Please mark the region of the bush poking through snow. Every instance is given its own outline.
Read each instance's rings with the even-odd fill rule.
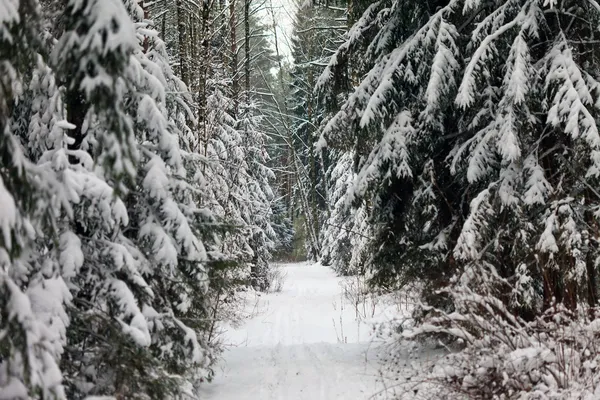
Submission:
[[[266,273],[266,280],[268,291],[273,293],[277,293],[281,292],[285,283],[287,277],[287,273],[283,269],[276,265],[271,265],[268,269]]]
[[[362,275],[353,275],[345,279],[342,284],[342,289],[345,299],[350,302],[355,312],[355,317],[357,321],[361,321],[370,318],[374,317],[377,306],[381,299],[381,293],[372,291],[374,290],[368,285],[367,278]]]
[[[561,306],[552,307],[533,321],[525,321],[515,316],[496,297],[477,294],[463,287],[452,293],[458,310],[450,314],[431,309],[433,315],[423,325],[402,334],[402,338],[415,338],[434,333],[445,334],[455,338],[464,347],[459,351],[449,353],[431,369],[418,371],[415,378],[405,382],[404,386],[411,385],[409,390],[421,389],[421,398],[516,399],[577,399],[590,400],[600,398],[600,320],[596,316],[598,310],[580,310],[574,313]]]

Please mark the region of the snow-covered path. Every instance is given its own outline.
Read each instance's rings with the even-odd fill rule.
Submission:
[[[378,390],[377,377],[376,348],[369,333],[370,326],[356,322],[354,309],[348,305],[341,293],[340,280],[327,267],[305,264],[290,264],[283,267],[287,275],[283,289],[280,293],[262,295],[257,304],[258,313],[238,329],[228,329],[225,341],[233,345],[225,354],[214,381],[203,389],[203,398],[214,400],[305,400],[368,399]]]

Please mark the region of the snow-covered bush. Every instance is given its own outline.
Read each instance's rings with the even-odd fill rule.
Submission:
[[[268,269],[266,273],[266,281],[267,287],[270,292],[276,293],[281,292],[285,283],[287,276],[287,274],[284,269],[276,265],[271,265]]]
[[[459,286],[448,292],[457,308],[452,313],[431,309],[428,317],[421,325],[403,332],[398,339],[413,339],[439,333],[453,340],[454,350],[430,365],[430,369],[415,370],[409,381],[402,381],[400,393],[415,389],[420,395],[416,398],[481,399],[597,399],[600,395],[600,321],[596,309],[581,308],[574,312],[557,303],[529,322],[516,316],[496,297],[477,293],[465,287]]]
[[[378,304],[382,301],[381,294],[374,290],[368,283],[368,278],[360,274],[354,274],[356,275],[346,277],[341,283],[343,296],[351,305],[354,310],[356,320],[360,321],[374,317]]]

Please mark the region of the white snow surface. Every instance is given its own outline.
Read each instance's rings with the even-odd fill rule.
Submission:
[[[224,360],[217,369],[215,380],[203,388],[201,398],[212,400],[304,400],[367,399],[380,390],[381,386],[377,381],[379,368],[376,355],[379,345],[372,334],[372,321],[386,317],[384,310],[377,310],[374,319],[357,322],[355,310],[342,295],[342,278],[337,278],[330,268],[306,263],[281,265],[287,275],[282,291],[277,293],[262,294],[253,305],[252,316],[240,327],[226,329],[224,340],[232,346],[224,353]]]

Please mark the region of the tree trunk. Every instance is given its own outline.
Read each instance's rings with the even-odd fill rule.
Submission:
[[[249,14],[251,0],[244,0],[244,82],[244,115],[246,119],[249,118],[250,90],[250,27]],[[256,240],[253,233],[251,241],[254,252],[250,271],[251,275],[252,285],[258,290],[262,290],[266,289],[260,275],[260,271],[261,265],[259,265],[260,261],[258,254]],[[244,137],[248,144],[249,141],[248,120],[244,122]]]
[[[207,90],[207,80],[209,75],[209,71],[211,67],[211,44],[209,40],[211,32],[209,32],[209,21],[211,8],[209,2],[203,2],[201,18],[201,30],[198,39],[200,47],[198,65],[199,69],[198,80],[198,97],[197,101],[198,107],[198,115],[199,127],[202,126],[201,138],[204,142],[204,155],[207,156],[208,145],[209,139],[205,116],[206,114],[207,99],[208,95]],[[222,0],[220,4],[222,5]]]
[[[244,13],[245,43],[245,79],[246,105],[248,106],[250,103],[250,73],[251,69],[250,58],[250,12],[251,0],[245,0]]]
[[[281,177],[280,180],[282,183],[284,202],[286,206],[287,216],[293,221],[293,197],[292,192],[293,170],[294,170],[292,146],[288,145],[292,143],[291,122],[288,115],[287,98],[283,104],[284,126],[286,130],[286,135],[288,143],[287,150],[282,163],[285,168],[285,171],[281,173]],[[269,8],[273,24],[273,30],[275,50],[276,57],[279,69],[278,76],[279,90],[286,92],[286,88],[284,87],[282,58],[280,52],[278,44],[278,37],[276,17],[271,0],[269,4]]]
[[[189,87],[189,72],[187,52],[186,45],[186,35],[187,37],[186,26],[185,13],[183,9],[183,0],[176,0],[177,24],[178,28],[179,62],[180,76],[183,82]]]
[[[236,0],[230,0],[229,5],[230,18],[229,20],[230,46],[231,58],[230,63],[232,83],[232,97],[234,104],[234,109],[232,113],[235,119],[237,115],[239,104],[239,85],[238,66],[237,45],[236,24],[237,26],[236,17]]]
[[[73,142],[68,144],[68,150],[79,150],[86,135],[82,131],[83,124],[89,108],[89,106],[84,98],[83,93],[78,89],[67,90],[67,93],[65,99],[67,115],[67,120],[75,126],[75,128],[68,131],[68,136],[73,139]],[[76,156],[70,155],[69,158],[70,163],[74,164],[80,162]]]
[[[197,44],[198,37],[197,26],[197,22],[191,14],[188,17],[189,36],[187,41],[190,55],[188,66],[189,66],[189,76],[190,84],[189,89],[191,93],[196,93],[198,89],[198,83],[197,78],[199,70],[198,47],[198,42]]]

